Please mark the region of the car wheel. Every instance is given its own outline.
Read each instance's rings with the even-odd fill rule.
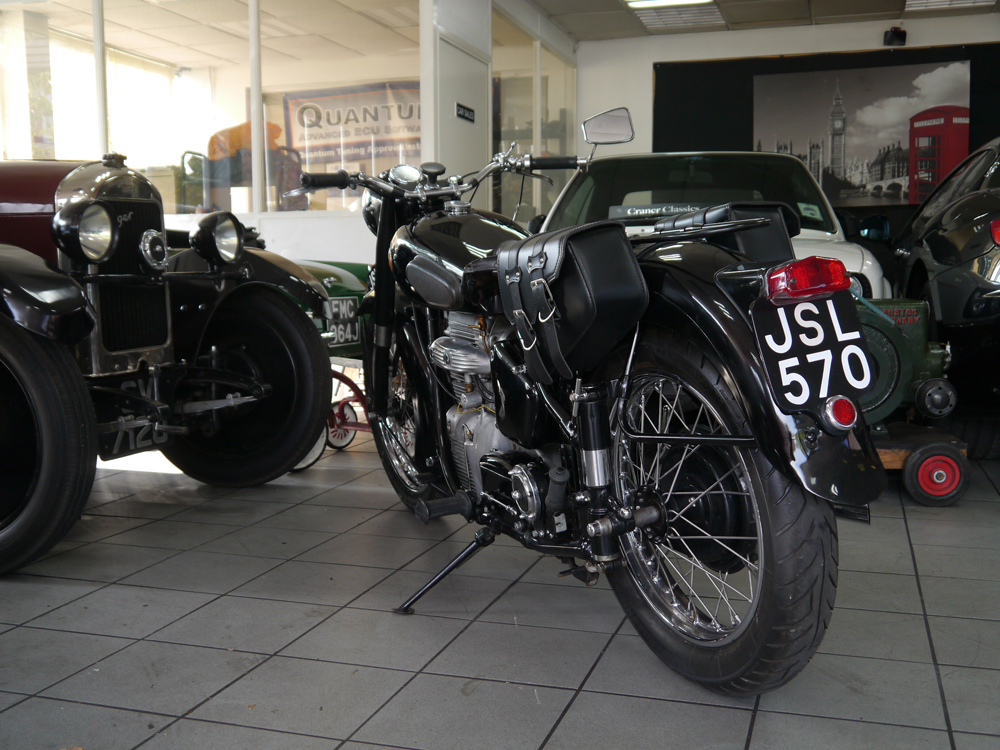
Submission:
[[[40,557],[62,538],[79,517],[89,495],[94,480],[97,451],[96,421],[92,404],[78,368],[67,347],[32,334],[0,315],[0,574],[17,569]]]
[[[214,316],[203,338],[202,353],[207,356],[214,348],[219,367],[272,386],[270,395],[255,402],[204,414],[189,422],[190,434],[178,437],[162,449],[165,456],[186,474],[210,485],[233,487],[253,486],[271,481],[296,467],[316,444],[329,410],[331,391],[328,354],[312,322],[297,304],[273,291],[252,290],[226,301]],[[177,395],[205,399],[205,392]]]

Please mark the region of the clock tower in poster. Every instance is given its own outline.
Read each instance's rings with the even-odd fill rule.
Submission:
[[[839,79],[838,81],[832,107],[830,113],[830,170],[837,178],[844,179],[846,162],[845,153],[845,109],[839,87]]]

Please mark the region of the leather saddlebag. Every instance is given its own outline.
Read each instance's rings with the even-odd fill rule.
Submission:
[[[648,303],[648,290],[630,243],[621,223],[604,221],[541,234],[500,244],[497,254],[501,297],[505,315],[515,328],[524,350],[529,374],[539,383],[552,383],[554,373],[566,378],[592,370],[639,321]]]

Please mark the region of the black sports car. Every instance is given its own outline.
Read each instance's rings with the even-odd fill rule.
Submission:
[[[956,167],[918,209],[897,238],[888,238],[888,222],[881,216],[862,221],[862,235],[874,240],[888,239],[897,260],[897,295],[912,299],[928,299],[933,313],[936,339],[951,343],[953,360],[948,376],[958,391],[959,407],[952,418],[952,429],[969,443],[969,456],[1000,458],[1000,137],[982,146]],[[933,155],[919,153],[918,169],[922,159]]]

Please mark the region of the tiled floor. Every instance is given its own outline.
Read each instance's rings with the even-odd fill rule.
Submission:
[[[438,586],[409,618],[390,612],[468,541],[475,529],[453,518],[423,525],[400,508],[370,443],[360,437],[351,449],[259,489],[224,491],[199,486],[152,456],[133,461],[149,471],[102,469],[85,517],[47,558],[0,582],[0,749],[85,748],[89,750],[323,750],[392,747],[434,750],[490,748],[723,748],[728,749],[877,748],[984,750],[1000,743],[1000,464],[975,465],[972,489],[959,505],[939,510],[914,505],[895,484],[874,506],[871,526],[841,520],[841,573],[837,609],[821,651],[794,683],[758,699],[724,699],[678,678],[655,659],[628,626],[604,581],[592,589],[555,575],[562,566],[503,539]]]

